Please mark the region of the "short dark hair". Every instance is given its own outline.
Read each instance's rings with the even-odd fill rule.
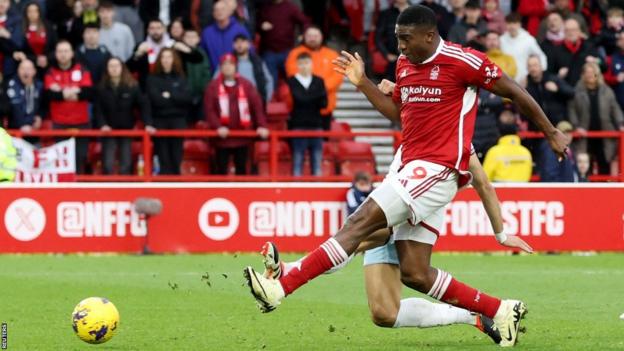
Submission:
[[[465,8],[468,9],[479,9],[481,8],[479,2],[480,1],[474,0],[470,0],[465,4]]]
[[[297,61],[305,59],[310,59],[312,58],[310,54],[307,52],[301,52],[301,53],[297,55],[296,59]]]
[[[165,25],[163,21],[159,18],[152,18],[148,20],[147,25],[150,26],[148,25],[154,22],[157,22],[164,26]]]
[[[100,27],[99,23],[95,22],[91,22],[84,24],[83,31],[83,32],[87,30],[88,29],[95,29],[99,31]]]
[[[492,30],[488,30],[484,31],[481,35],[480,33],[480,36],[485,37],[486,37],[490,34],[495,34],[500,37],[501,35],[498,31]]]
[[[233,38],[235,39],[232,41],[243,40],[249,41],[249,37],[248,39],[247,35],[243,34],[238,34]]]
[[[99,8],[110,9],[114,9],[114,3],[108,0],[104,0],[99,4]]]
[[[365,171],[359,171],[357,172],[356,172],[353,179],[353,183],[355,183],[359,181],[362,181],[371,182],[371,177],[369,173]]]
[[[512,12],[505,17],[505,22],[510,23],[521,23],[522,21],[522,16],[516,12]]]
[[[429,28],[437,28],[437,21],[435,13],[429,8],[425,6],[419,5],[413,5],[404,10],[398,17],[397,21],[397,25],[414,26],[421,26]]]

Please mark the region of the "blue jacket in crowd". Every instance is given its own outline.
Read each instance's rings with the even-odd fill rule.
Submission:
[[[200,45],[208,55],[210,60],[210,64],[213,72],[219,67],[219,61],[222,55],[232,52],[234,39],[238,35],[243,35],[248,38],[251,38],[246,28],[242,25],[233,17],[232,17],[228,26],[223,29],[219,28],[216,23],[205,28],[202,33]]]
[[[346,196],[347,202],[347,214],[350,215],[355,212],[355,211],[366,199],[372,191],[368,192],[363,192],[359,190],[353,185],[348,191]]]
[[[20,80],[16,77],[9,80],[6,87],[6,94],[9,104],[9,129],[18,129],[25,125],[32,125],[34,122],[35,116],[41,116],[41,107],[42,91],[43,85],[41,81],[35,80],[32,90],[29,94]]]

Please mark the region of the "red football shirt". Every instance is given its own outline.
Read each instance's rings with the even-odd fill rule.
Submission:
[[[397,61],[395,89],[393,93],[393,100],[401,105],[400,109],[403,132],[402,165],[414,160],[421,160],[439,164],[462,171],[467,171],[471,149],[471,144],[478,103],[478,87],[489,89],[502,74],[500,68],[490,61],[483,53],[441,40],[434,55],[420,64],[411,64],[405,56],[401,55]]]

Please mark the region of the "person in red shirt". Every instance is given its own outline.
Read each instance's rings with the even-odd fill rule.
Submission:
[[[515,300],[503,300],[486,294],[455,279],[447,272],[430,266],[431,253],[438,233],[421,223],[452,200],[459,187],[467,184],[471,177],[468,169],[479,88],[487,89],[496,94],[511,99],[520,111],[534,122],[544,132],[551,147],[559,157],[563,158],[570,140],[550,123],[539,106],[526,91],[506,75],[481,52],[443,41],[438,32],[435,14],[427,7],[415,5],[402,12],[397,19],[396,34],[401,55],[397,62],[396,83],[393,97],[386,96],[365,75],[365,65],[359,54],[353,55],[343,51],[342,56],[334,61],[337,71],[347,77],[371,102],[377,109],[389,119],[402,122],[403,141],[400,171],[386,178],[335,235],[302,259],[299,266],[288,275],[276,280],[266,278],[249,266],[243,271],[252,293],[263,312],[269,312],[277,308],[282,299],[312,279],[347,260],[361,242],[378,230],[407,222],[416,229],[421,226],[426,229],[395,233],[394,238],[399,258],[402,283],[441,301],[493,319],[503,338],[500,346],[514,346],[526,307],[523,302]],[[399,310],[397,324],[411,312]],[[496,238],[503,242],[506,238]]]
[[[35,2],[31,2],[25,7],[22,21],[24,34],[25,38],[23,52],[27,56],[35,63],[41,78],[49,66],[49,59],[48,54],[52,52],[55,47],[57,39],[56,34],[48,22],[43,19],[41,15],[41,9],[39,4]]]
[[[228,138],[229,130],[256,130],[258,135],[264,139],[270,134],[266,126],[266,118],[261,97],[251,82],[236,73],[236,57],[231,54],[224,54],[220,60],[220,74],[207,86],[204,97],[204,106],[206,118],[211,129],[216,129],[220,139],[215,140],[216,152],[217,174],[227,174],[230,157],[233,156],[237,176],[247,174],[247,163],[249,147],[254,140],[249,138]]]
[[[52,120],[54,129],[90,129],[89,110],[89,105],[92,98],[92,82],[90,72],[79,63],[74,61],[74,52],[70,43],[64,39],[57,43],[55,51],[56,64],[51,66],[44,77],[44,92],[49,102],[49,109],[48,116]],[[80,174],[85,172],[89,138],[76,138],[76,171]]]

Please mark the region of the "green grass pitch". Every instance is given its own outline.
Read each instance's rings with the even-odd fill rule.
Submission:
[[[351,350],[498,350],[497,346],[471,326],[458,326],[430,329],[384,329],[376,327],[370,322],[363,285],[361,259],[357,259],[344,270],[331,276],[324,276],[312,282],[287,299],[277,311],[264,315],[259,312],[242,278],[242,268],[247,265],[262,267],[258,255],[215,254],[211,255],[146,256],[9,255],[0,257],[0,321],[8,323],[8,350]],[[624,311],[624,256],[613,254],[590,256],[520,256],[450,255],[438,254],[433,257],[433,264],[449,271],[457,278],[495,295],[521,298],[528,304],[530,312],[524,323],[528,330],[515,349],[522,350],[624,350],[624,321],[618,318]],[[86,345],[73,334],[70,321],[73,308],[82,298],[102,295],[114,302],[121,314],[120,330],[112,340],[102,345]],[[404,296],[421,296],[405,289]],[[284,255],[289,260],[296,255]]]

